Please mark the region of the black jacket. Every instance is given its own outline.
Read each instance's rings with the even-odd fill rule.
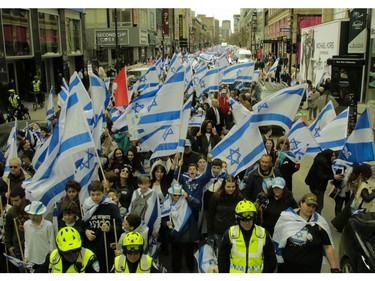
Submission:
[[[333,150],[327,149],[317,154],[311,167],[305,179],[305,183],[309,186],[311,191],[313,192],[313,190],[325,191],[329,180],[331,180],[335,177],[331,168],[332,163],[331,158],[333,154]]]

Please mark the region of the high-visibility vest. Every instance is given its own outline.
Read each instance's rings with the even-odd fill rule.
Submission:
[[[32,82],[33,90],[34,92],[38,92],[40,91],[40,87],[41,81],[39,80],[33,80]]]
[[[141,258],[137,267],[136,273],[151,273],[152,259],[150,256],[143,254]],[[129,273],[129,269],[127,265],[127,261],[125,256],[123,253],[122,255],[115,257],[114,264],[115,269],[115,273]]]
[[[243,235],[238,225],[236,225],[229,228],[229,238],[232,244],[230,262],[230,273],[262,273],[264,267],[263,252],[263,248],[265,244],[266,240],[266,233],[264,228],[259,226],[255,225],[251,235],[250,241],[247,250]]]
[[[10,96],[8,100],[9,100],[10,103],[13,108],[18,108],[19,104],[18,103],[18,97],[15,93],[13,96],[14,97]]]
[[[73,264],[67,269],[66,273],[84,273],[89,260],[95,254],[90,250],[85,248],[81,248],[77,261]],[[56,249],[52,251],[50,255],[49,270],[50,273],[63,273],[62,270],[63,270],[62,265],[62,258],[59,253],[58,249]],[[81,263],[81,266],[78,272],[75,265],[78,263]]]

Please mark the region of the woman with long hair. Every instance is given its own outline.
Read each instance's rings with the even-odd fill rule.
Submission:
[[[125,164],[131,165],[132,169],[133,176],[137,177],[145,173],[143,166],[139,157],[139,155],[137,151],[137,148],[133,146],[134,147],[130,147],[126,154],[125,160]]]
[[[207,231],[209,239],[214,239],[217,247],[219,247],[223,235],[226,230],[231,226],[236,225],[235,212],[235,208],[238,202],[242,200],[243,196],[236,181],[235,177],[229,175],[226,176],[218,190],[214,194],[211,198],[209,202],[208,208],[207,227]]]
[[[133,176],[132,171],[132,167],[126,164],[125,164],[121,170],[120,173],[120,179],[119,186],[115,189],[117,190],[120,204],[128,210],[131,202],[132,195],[134,191],[137,187],[137,183],[135,178]]]
[[[113,152],[113,156],[112,157],[109,161],[108,166],[106,170],[109,171],[113,171],[117,174],[119,173],[125,163],[125,156],[123,150],[120,148],[115,148]]]

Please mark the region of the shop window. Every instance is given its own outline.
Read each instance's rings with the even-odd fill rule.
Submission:
[[[3,9],[2,15],[3,25],[3,31],[5,44],[6,56],[20,56],[31,55],[31,41],[30,30],[29,11],[21,9]]]
[[[40,42],[42,55],[51,54],[56,54],[60,53],[59,45],[59,38],[58,34],[59,28],[58,21],[58,15],[54,15],[43,13],[38,13],[39,25]]]
[[[76,54],[82,54],[81,49],[81,21],[77,19],[68,18],[66,19],[67,43],[67,53],[71,55]]]

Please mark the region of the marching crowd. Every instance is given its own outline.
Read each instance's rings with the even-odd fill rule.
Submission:
[[[129,135],[118,132],[112,133],[110,118],[102,138],[101,157],[104,169],[99,170],[99,178],[90,184],[89,197],[80,203],[79,196],[82,187],[78,181],[70,180],[65,183],[65,196],[57,203],[54,215],[46,213],[47,209],[40,201],[29,202],[22,184],[35,173],[31,163],[36,150],[41,148],[50,135],[50,129],[33,124],[34,139],[31,143],[20,130],[17,138],[19,155],[9,160],[10,173],[4,177],[4,165],[0,167],[1,207],[2,249],[0,265],[1,272],[74,273],[110,273],[154,273],[162,271],[162,266],[158,262],[161,255],[170,257],[171,272],[180,273],[185,267],[189,273],[198,272],[195,253],[201,245],[208,243],[212,246],[217,257],[217,264],[211,267],[211,272],[225,273],[320,272],[323,258],[327,259],[333,272],[340,272],[335,257],[329,225],[321,215],[324,195],[328,185],[339,187],[343,194],[336,197],[336,214],[341,213],[344,201],[353,208],[362,209],[374,199],[375,195],[367,181],[372,177],[372,169],[366,164],[334,174],[330,166],[338,153],[329,149],[323,151],[316,156],[305,181],[312,192],[304,195],[298,202],[293,196],[293,174],[299,170],[299,163],[288,157],[289,141],[285,135],[275,141],[272,135],[272,127],[260,127],[266,151],[256,164],[234,177],[226,172],[227,163],[218,158],[212,159],[211,151],[221,140],[234,124],[233,113],[229,104],[229,96],[239,101],[248,111],[260,98],[259,87],[255,81],[245,94],[224,85],[218,93],[203,95],[203,102],[193,99],[193,113],[205,116],[200,128],[190,127],[186,136],[184,152],[162,157],[150,162],[150,152],[139,151],[136,141],[131,141]],[[18,268],[11,260],[12,256],[24,263]],[[317,117],[312,110],[311,118]],[[4,252],[10,259],[4,259]]]

